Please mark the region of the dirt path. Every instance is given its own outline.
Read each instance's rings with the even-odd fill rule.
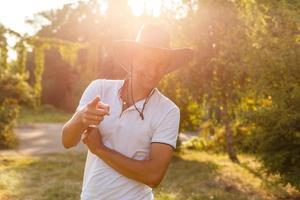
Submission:
[[[15,150],[4,151],[0,152],[1,153],[6,153],[37,154],[54,153],[61,152],[69,152],[80,151],[84,152],[87,151],[85,145],[81,142],[75,147],[68,149],[64,148],[61,142],[61,131],[63,124],[59,123],[35,123],[37,124],[21,125],[17,126],[14,130],[19,140],[19,147]]]
[[[61,142],[61,131],[63,124],[59,123],[35,123],[37,124],[24,125],[20,125],[15,128],[15,132],[19,140],[19,145],[18,149],[14,150],[4,151],[0,151],[0,154],[5,154],[9,153],[13,154],[17,153],[20,154],[43,154],[47,153],[68,152],[86,152],[87,150],[86,146],[81,141],[77,146],[69,149],[64,148]],[[180,137],[183,141],[188,139],[194,135],[193,133],[187,133],[185,134],[180,134]]]

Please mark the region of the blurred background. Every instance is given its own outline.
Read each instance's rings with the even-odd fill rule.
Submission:
[[[300,1],[296,0],[115,0],[70,0],[50,1],[23,0],[0,1],[0,149],[17,151],[15,157],[8,156],[5,152],[0,158],[0,180],[0,199],[20,199],[30,191],[36,191],[36,195],[28,199],[77,199],[82,177],[76,179],[76,187],[70,182],[77,172],[66,166],[73,162],[83,169],[84,157],[82,153],[70,154],[67,159],[59,142],[60,127],[73,115],[83,91],[92,80],[100,78],[113,79],[124,79],[125,72],[112,57],[111,42],[118,39],[134,39],[141,25],[148,22],[164,23],[170,31],[172,47],[190,47],[196,50],[195,60],[177,71],[167,75],[159,84],[159,89],[180,107],[181,113],[180,132],[178,141],[177,156],[165,181],[156,191],[156,198],[161,199],[299,199],[300,179]],[[55,174],[61,167],[66,170],[63,178],[65,182],[58,183],[61,178],[53,174],[53,185],[37,190],[32,187],[42,181],[40,177],[50,169]],[[35,177],[38,181],[19,184],[23,176],[31,179]],[[44,152],[46,146],[54,155],[34,155],[39,152]],[[12,187],[20,187],[17,193],[13,196]],[[54,166],[48,169],[42,168],[46,163]],[[24,165],[21,172],[13,167]],[[22,156],[27,149],[31,156]],[[74,161],[79,156],[82,160]]]

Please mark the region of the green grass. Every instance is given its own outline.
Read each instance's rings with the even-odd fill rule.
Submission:
[[[59,110],[54,107],[50,105],[42,105],[41,107],[36,110],[26,108],[22,108],[19,119],[17,120],[18,122],[18,124],[22,124],[41,123],[61,123],[65,122],[70,119],[73,113],[69,113]]]
[[[155,199],[160,200],[171,200],[175,199],[184,200],[240,200],[249,199],[253,200],[266,199],[296,199],[300,197],[298,193],[292,188],[288,186],[284,187],[276,182],[276,177],[271,177],[267,178],[259,168],[260,164],[250,156],[240,155],[241,165],[231,163],[225,155],[219,155],[189,150],[186,150],[181,153],[175,155],[173,160],[164,179],[158,187],[154,189]],[[49,154],[38,156],[32,156],[12,155],[0,157],[0,200],[56,200],[79,199],[81,188],[85,158],[85,154],[73,153],[68,153],[64,154]]]

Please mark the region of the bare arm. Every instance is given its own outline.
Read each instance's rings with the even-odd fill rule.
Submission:
[[[91,152],[96,155],[110,166],[121,174],[129,178],[133,179],[137,181],[145,184],[152,188],[157,186],[162,180],[170,162],[173,154],[173,148],[169,145],[158,143],[152,143],[150,149],[150,153],[149,157],[144,160],[136,160],[132,158],[127,157],[122,154],[103,145],[101,135],[98,131],[98,129],[93,128],[85,130],[83,141],[87,145]]]
[[[77,145],[79,142],[81,138],[83,131],[88,128],[86,127],[98,125],[103,119],[104,115],[108,114],[109,106],[100,102],[100,97],[96,96],[94,99],[81,109],[75,113],[69,121],[63,126],[61,136],[62,134],[62,143],[65,148],[70,148]]]
[[[143,183],[147,185],[152,188],[158,186],[164,176],[172,157],[173,153],[173,149],[169,145],[157,143],[151,143],[151,149],[150,158],[146,160],[136,160],[125,156],[116,151],[112,150],[108,148],[101,149],[95,154],[100,158],[121,174],[127,177]]]
[[[83,132],[87,127],[80,121],[78,115],[80,111],[77,111],[72,117],[63,127],[62,130],[62,143],[65,148],[70,148],[77,145],[79,142],[81,138],[81,136]]]

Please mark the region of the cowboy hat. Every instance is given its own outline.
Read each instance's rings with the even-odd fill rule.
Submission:
[[[193,56],[193,50],[189,48],[170,48],[170,40],[168,32],[162,25],[154,24],[145,24],[141,26],[135,40],[118,40],[114,41],[112,46],[113,50],[114,56],[118,63],[128,72],[130,71],[130,67],[131,61],[133,56],[136,51],[151,52],[156,54],[158,59],[163,57],[168,59],[168,64],[165,69],[165,73],[171,72],[179,68],[184,66],[187,62],[191,60]]]

